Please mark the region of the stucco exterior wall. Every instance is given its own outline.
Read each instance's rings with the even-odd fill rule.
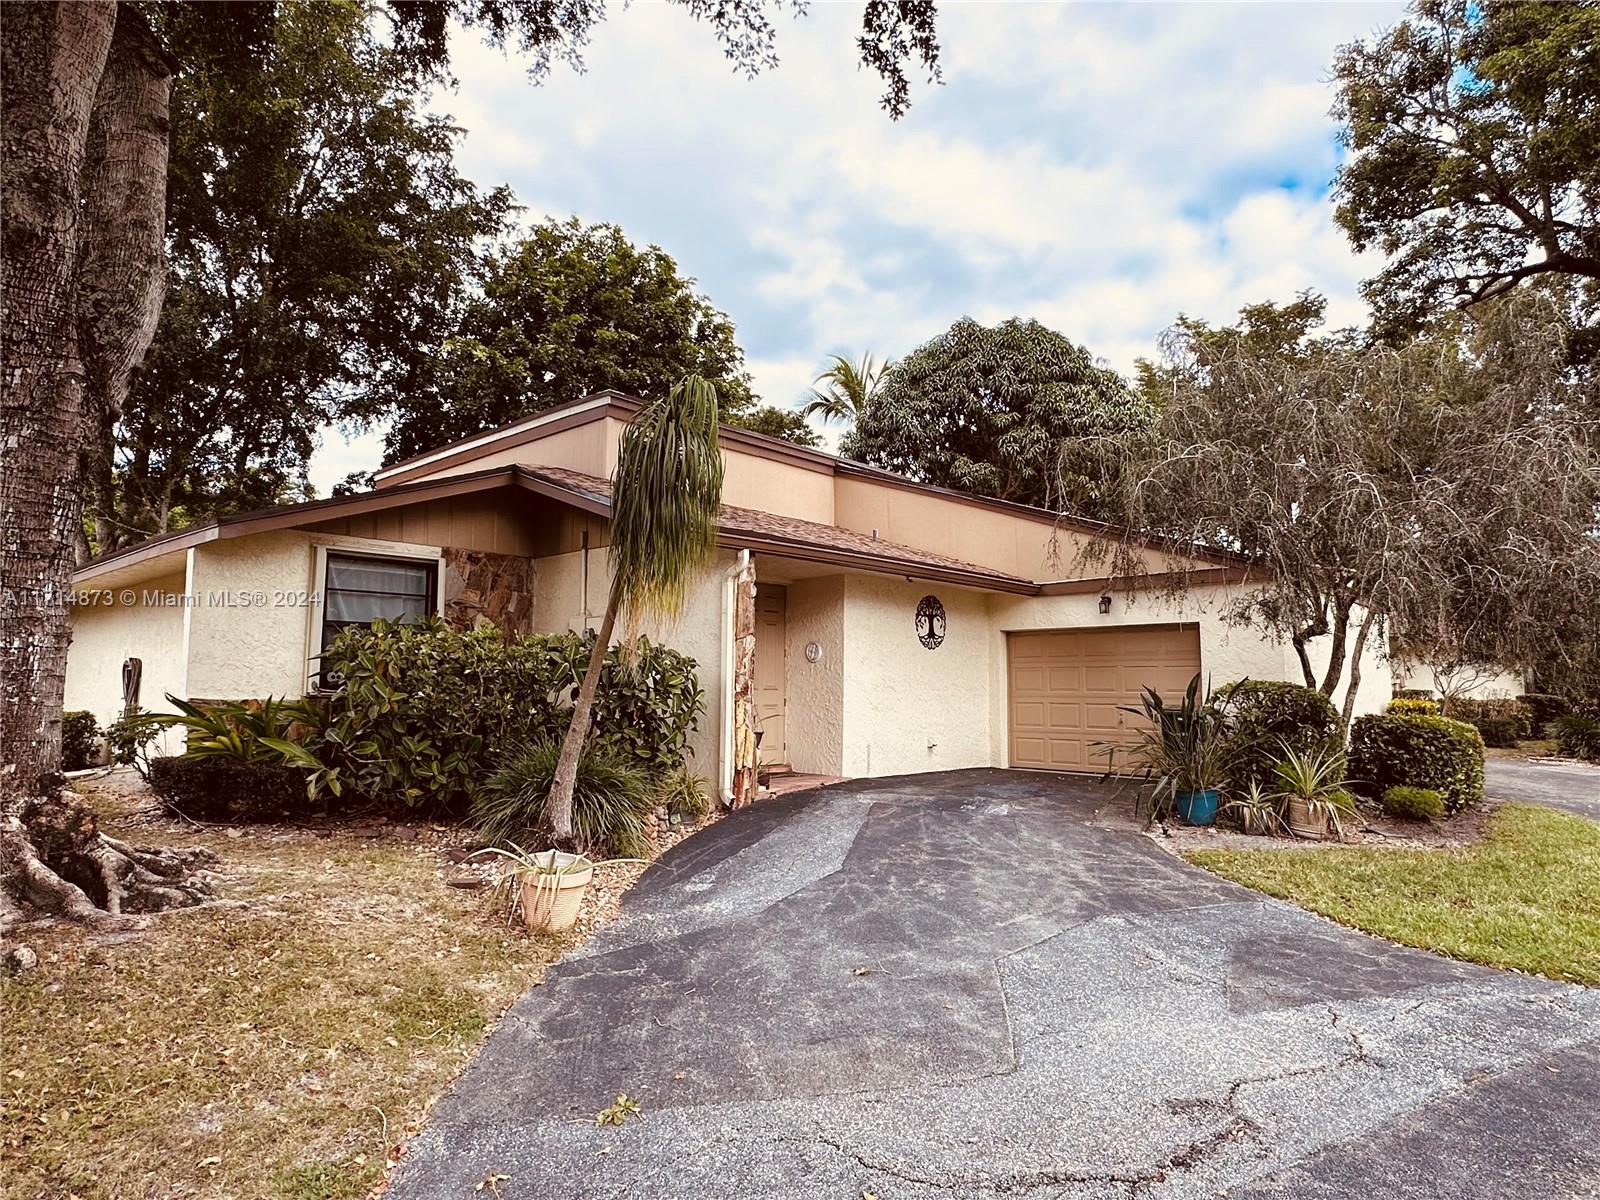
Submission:
[[[856,778],[989,765],[994,759],[984,715],[989,706],[992,686],[990,620],[986,595],[950,587],[911,583],[881,576],[845,576],[844,632],[845,638],[842,774]],[[918,641],[914,615],[921,597],[936,594],[946,609],[948,624],[943,644],[931,651]]]
[[[188,693],[191,698],[218,700],[304,695],[309,674],[310,595],[319,587],[313,576],[314,555],[311,535],[289,530],[209,543],[191,549],[185,613],[188,657]]]
[[[184,698],[187,694],[183,652],[184,611],[180,604],[162,604],[163,597],[182,597],[186,579],[180,574],[148,580],[125,588],[107,589],[104,602],[84,603],[74,607],[65,686],[65,709],[91,711],[102,729],[120,717],[123,709],[122,664],[130,656],[143,660],[139,706],[149,712],[175,712],[165,699],[168,693]],[[182,732],[167,730],[151,749],[169,754],[182,749]]]
[[[785,728],[791,766],[798,772],[831,775],[843,775],[843,726],[845,695],[845,580],[840,576],[800,580],[789,584],[786,615],[787,709]],[[814,642],[820,649],[820,658],[815,664],[806,660],[806,645]]]
[[[1396,658],[1391,665],[1394,689],[1424,689],[1439,695],[1446,686],[1454,697],[1469,699],[1502,699],[1519,697],[1528,691],[1526,679],[1521,672],[1488,668],[1466,668],[1437,677],[1432,669],[1425,665]]]
[[[714,562],[690,583],[682,611],[676,621],[645,621],[631,630],[693,657],[706,703],[697,731],[690,738],[694,770],[716,781],[719,772],[723,691],[720,683],[726,666],[725,639],[724,582],[736,555],[719,551]],[[609,553],[604,546],[588,552],[587,605],[585,600],[583,551],[537,559],[533,627],[535,632],[581,631],[599,627],[610,586]],[[615,636],[619,639],[630,632],[619,627]]]
[[[722,499],[724,504],[779,514],[826,524],[834,522],[834,480],[832,474],[744,452],[730,442],[722,445],[725,475]]]

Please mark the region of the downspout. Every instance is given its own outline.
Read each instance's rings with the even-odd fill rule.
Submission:
[[[732,809],[733,799],[735,722],[734,717],[734,679],[737,661],[735,642],[739,580],[749,567],[751,551],[744,549],[737,553],[734,563],[725,576],[723,587],[722,648],[719,776],[718,785],[724,807]]]

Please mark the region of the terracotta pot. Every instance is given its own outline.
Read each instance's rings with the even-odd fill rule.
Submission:
[[[1323,810],[1319,809],[1314,812],[1309,801],[1298,797],[1290,797],[1288,807],[1288,824],[1290,831],[1294,836],[1309,840],[1325,840],[1329,834],[1329,823],[1327,813]]]
[[[555,862],[558,867],[569,868],[580,860],[586,865],[564,871],[558,876],[534,873],[523,873],[520,884],[520,900],[525,923],[530,930],[536,932],[562,932],[571,928],[575,922],[580,905],[593,874],[593,866],[580,856],[563,852],[555,852]],[[549,854],[541,853],[538,858],[544,862]]]

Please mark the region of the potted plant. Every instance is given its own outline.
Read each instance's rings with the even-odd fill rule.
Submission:
[[[1142,723],[1132,744],[1096,742],[1096,749],[1108,755],[1108,776],[1132,777],[1149,786],[1149,811],[1146,828],[1174,812],[1191,825],[1212,825],[1217,811],[1220,786],[1226,775],[1224,720],[1208,689],[1201,693],[1201,676],[1195,674],[1178,706],[1168,706],[1153,688],[1144,687],[1139,705],[1125,707],[1121,710],[1141,719]],[[1119,750],[1128,754],[1129,767],[1118,771],[1115,760]]]
[[[1311,840],[1324,840],[1332,833],[1343,839],[1343,820],[1355,814],[1354,800],[1343,786],[1347,759],[1342,749],[1329,748],[1298,750],[1284,742],[1282,758],[1274,765],[1274,777],[1278,786],[1276,794],[1284,804],[1288,829],[1294,836]]]
[[[500,880],[499,887],[506,890],[508,905],[520,909],[526,927],[533,932],[560,933],[572,928],[597,863],[582,854],[565,852],[554,849],[532,852],[513,846],[510,850],[492,846],[476,853],[498,856],[510,862],[511,867]]]

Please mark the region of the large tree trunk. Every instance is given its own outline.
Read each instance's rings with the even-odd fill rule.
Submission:
[[[106,0],[10,3],[0,24],[3,190],[0,224],[3,345],[0,349],[0,576],[6,593],[0,615],[0,932],[34,912],[103,921],[129,910],[193,903],[209,894],[205,881],[184,879],[202,855],[135,849],[99,833],[91,813],[70,793],[57,794],[71,580],[82,526],[82,468],[103,436],[106,406],[118,405],[153,333],[165,282],[161,243],[165,198],[167,105],[173,66],[138,13]]]
[[[547,819],[557,840],[564,841],[572,837],[572,808],[578,767],[589,730],[594,699],[620,606],[613,588],[576,700],[571,723],[563,740],[550,793],[547,799]]]

